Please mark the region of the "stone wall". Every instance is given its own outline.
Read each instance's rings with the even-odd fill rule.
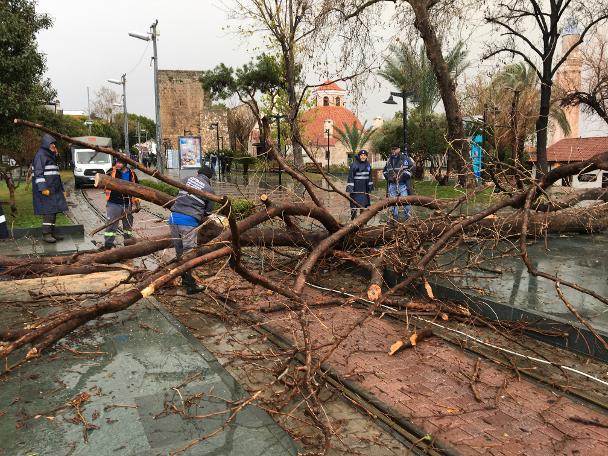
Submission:
[[[175,70],[159,70],[160,113],[163,139],[168,141],[171,149],[177,149],[178,137],[185,135],[201,136],[203,153],[217,150],[215,129],[210,131],[210,124],[217,122],[219,126],[219,135],[224,138],[224,147],[228,149],[229,145],[227,122],[227,110],[222,107],[212,106],[209,98],[203,90],[199,79],[201,72],[197,71]]]

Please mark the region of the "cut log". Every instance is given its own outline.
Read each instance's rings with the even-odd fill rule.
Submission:
[[[63,294],[96,293],[102,293],[117,285],[129,276],[128,271],[121,271],[101,272],[53,277],[7,281],[0,281],[0,295],[3,301],[10,299],[11,302],[26,302],[31,301],[33,297],[43,296],[50,296]],[[125,290],[126,285],[116,290],[117,292]]]
[[[131,195],[137,198],[148,201],[165,208],[169,209],[174,202],[175,198],[161,191],[155,189],[131,182],[120,179],[113,178],[107,175],[98,173],[95,177],[94,187],[112,190]]]

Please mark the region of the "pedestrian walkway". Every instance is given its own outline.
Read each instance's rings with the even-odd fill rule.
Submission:
[[[222,429],[234,409],[247,394],[206,348],[193,338],[188,331],[152,299],[139,301],[131,310],[103,318],[84,330],[60,342],[53,351],[10,374],[0,378],[0,455],[145,455],[168,454],[220,429],[217,434],[186,451],[183,455],[215,455],[254,456],[295,455],[298,449],[291,439],[267,414],[257,407],[246,406]],[[18,314],[5,312],[10,321],[19,318]],[[16,355],[8,359],[9,365],[17,360]]]

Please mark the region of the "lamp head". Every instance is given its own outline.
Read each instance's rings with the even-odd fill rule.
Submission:
[[[107,82],[119,85],[121,85],[124,83],[120,80],[114,79],[108,79]]]
[[[389,98],[385,101],[382,103],[392,105],[396,105],[397,103],[394,99],[392,93]]]
[[[128,35],[132,37],[146,41],[150,41],[151,38],[150,37],[148,34],[144,34],[136,32],[129,32]]]

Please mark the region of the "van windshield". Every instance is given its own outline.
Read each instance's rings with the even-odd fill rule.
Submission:
[[[76,163],[83,164],[111,164],[111,156],[105,153],[98,152],[91,150],[76,150]]]

